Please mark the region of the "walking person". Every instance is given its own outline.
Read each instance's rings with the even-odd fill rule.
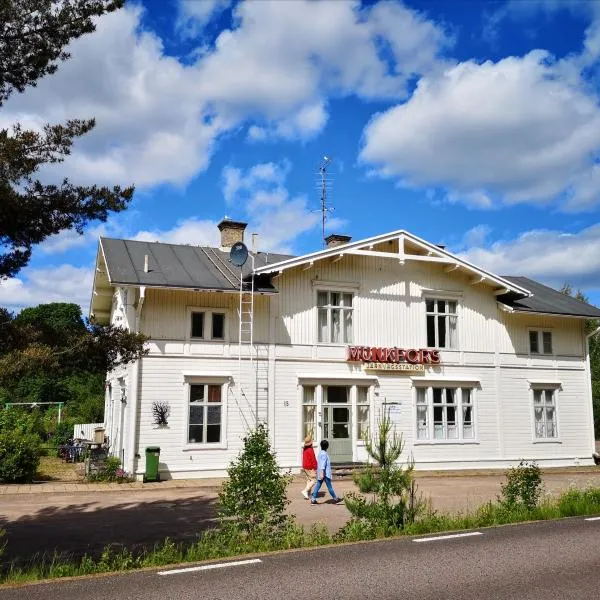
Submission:
[[[301,492],[303,497],[308,500],[313,487],[316,482],[317,465],[317,461],[313,447],[313,441],[310,435],[305,438],[304,442],[302,460],[302,465],[307,481],[306,486]]]
[[[338,504],[343,501],[336,495],[332,485],[332,471],[330,458],[327,452],[329,445],[328,440],[321,440],[320,445],[321,449],[318,456],[317,467],[317,482],[314,488],[311,499],[311,505],[317,505],[317,496],[323,482],[324,481],[331,496],[334,504]]]

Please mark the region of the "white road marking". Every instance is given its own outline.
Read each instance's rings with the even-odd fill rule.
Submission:
[[[263,562],[259,559],[249,559],[223,563],[218,563],[186,568],[176,569],[156,573],[161,576],[168,575],[187,573],[208,570],[228,567],[245,565],[259,563]]]
[[[480,532],[469,532],[467,533],[451,534],[449,535],[432,537],[412,539],[414,540],[412,541],[417,543],[434,541],[450,539],[475,536],[484,535]]]
[[[600,520],[600,517],[593,517],[589,518],[585,518],[585,521],[595,521]]]

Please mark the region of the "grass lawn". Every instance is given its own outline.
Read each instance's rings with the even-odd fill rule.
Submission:
[[[68,463],[58,457],[52,456],[41,456],[40,463],[36,476],[36,481],[67,481],[71,482],[80,480],[76,472],[76,464],[72,463]]]

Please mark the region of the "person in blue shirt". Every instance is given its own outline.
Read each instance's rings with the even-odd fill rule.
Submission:
[[[336,494],[332,485],[332,471],[330,458],[327,452],[329,445],[328,440],[322,440],[320,443],[320,450],[317,461],[317,482],[314,488],[311,498],[311,505],[316,505],[317,501],[318,493],[323,482],[324,481],[331,496],[332,496],[334,505],[343,502]]]

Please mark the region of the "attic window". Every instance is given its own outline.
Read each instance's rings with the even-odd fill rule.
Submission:
[[[196,340],[225,340],[226,323],[225,314],[220,312],[214,312],[211,310],[190,310],[190,338]]]
[[[191,312],[191,338],[204,338],[204,312]]]
[[[530,353],[535,354],[553,354],[552,331],[529,330],[529,337]]]

